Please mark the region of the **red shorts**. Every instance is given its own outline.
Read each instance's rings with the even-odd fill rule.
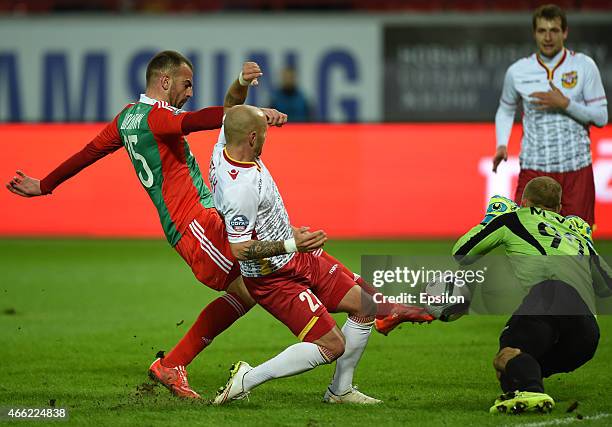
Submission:
[[[244,277],[245,284],[250,293],[258,304],[283,323],[302,341],[313,342],[320,338],[332,329],[337,324],[328,312],[335,312],[340,302],[352,287],[356,286],[354,280],[343,272],[339,266],[331,263],[323,257],[314,255],[310,253],[296,253],[292,260],[282,268],[274,273],[261,277]]]
[[[357,281],[361,276],[355,273],[349,269],[337,259],[322,249],[320,249],[310,252],[315,256],[320,256],[324,258],[333,265],[333,264],[337,264],[341,268],[343,272],[354,280],[358,285]]]
[[[590,165],[576,171],[561,173],[550,173],[532,170],[521,170],[519,174],[517,187],[515,195],[515,201],[520,205],[522,200],[522,194],[526,185],[531,179],[542,176],[548,176],[558,181],[562,188],[562,207],[561,214],[565,216],[570,215],[577,215],[586,221],[592,226],[594,222],[595,190],[592,166]]]
[[[195,276],[200,282],[213,289],[223,292],[240,274],[239,264],[232,254],[226,232],[225,225],[215,208],[204,208],[194,218],[175,247],[176,250],[191,268]]]

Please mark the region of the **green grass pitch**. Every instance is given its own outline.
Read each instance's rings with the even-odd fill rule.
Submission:
[[[325,405],[320,402],[334,367],[325,365],[301,376],[269,382],[253,392],[250,399],[219,408],[173,398],[163,387],[148,387],[147,369],[159,349],[169,350],[188,328],[203,306],[218,294],[198,284],[177,254],[161,240],[50,240],[0,239],[0,407],[43,407],[53,398],[57,407],[69,408],[71,425],[266,425],[324,426],[365,425],[469,426],[474,425],[611,425],[612,405],[609,392],[612,388],[612,316],[599,316],[602,335],[596,358],[574,373],[552,377],[545,382],[548,392],[559,402],[552,415],[490,416],[487,410],[499,392],[491,364],[505,318],[492,316],[468,316],[450,324],[406,325],[386,337],[374,333],[354,379],[363,391],[386,401],[383,405],[372,407]],[[188,368],[191,385],[207,398],[213,397],[216,389],[226,381],[230,364],[238,359],[258,364],[296,341],[288,330],[257,307],[214,341]],[[354,241],[329,243],[327,250],[358,271],[360,254],[448,254],[451,241]],[[600,251],[612,255],[612,242],[599,242]],[[571,413],[564,412],[573,401],[579,401],[578,409]]]

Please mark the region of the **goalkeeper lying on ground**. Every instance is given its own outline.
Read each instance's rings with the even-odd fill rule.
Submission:
[[[612,270],[595,251],[590,234],[591,228],[579,217],[564,217],[559,214],[561,206],[561,186],[551,177],[538,177],[527,183],[522,198],[522,209],[510,200],[499,196],[492,197],[483,221],[458,240],[453,249],[454,258],[461,264],[470,264],[497,246],[503,246],[519,282],[528,289],[528,293],[507,323],[500,336],[500,349],[493,362],[504,394],[491,407],[490,412],[519,413],[525,411],[550,411],[554,405],[553,399],[544,392],[543,379],[555,373],[570,372],[583,365],[593,357],[599,341],[599,329],[595,316],[595,295],[608,296],[612,294]]]

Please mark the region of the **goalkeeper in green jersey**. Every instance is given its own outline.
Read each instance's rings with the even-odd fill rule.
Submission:
[[[503,393],[491,408],[491,412],[519,413],[525,411],[550,411],[554,405],[553,399],[544,392],[543,379],[555,373],[570,372],[583,365],[593,357],[599,341],[599,330],[595,315],[595,296],[612,296],[612,270],[597,253],[592,243],[590,226],[578,217],[564,217],[559,214],[561,207],[561,186],[551,177],[539,177],[530,181],[525,187],[520,208],[511,200],[496,196],[491,200],[484,220],[457,241],[453,249],[453,255],[460,264],[470,264],[496,247],[502,246],[521,285],[527,289],[527,295],[508,321],[500,336],[500,349],[493,362]]]

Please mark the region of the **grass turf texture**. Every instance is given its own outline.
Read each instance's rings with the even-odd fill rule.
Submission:
[[[30,240],[0,239],[0,337],[2,368],[0,384],[0,407],[44,407],[54,398],[56,406],[70,409],[70,425],[294,425],[303,426],[342,425],[509,425],[544,422],[562,418],[577,421],[577,413],[585,417],[580,425],[609,425],[612,421],[610,400],[612,347],[612,316],[599,316],[602,336],[596,358],[574,373],[555,376],[544,383],[558,404],[552,415],[531,414],[518,416],[488,415],[488,410],[499,391],[491,365],[505,317],[469,316],[450,324],[406,325],[386,337],[374,333],[354,379],[363,391],[386,401],[378,407],[360,407],[345,405],[325,405],[320,402],[334,367],[325,365],[301,376],[269,382],[253,392],[250,400],[219,407],[175,399],[164,388],[148,386],[147,369],[158,349],[169,349],[182,336],[203,306],[218,294],[198,284],[177,254],[162,241],[140,240]],[[191,385],[207,398],[213,397],[216,389],[226,381],[230,363],[241,359],[257,365],[296,341],[288,330],[258,307],[236,323],[201,354],[188,369]],[[355,241],[330,243],[327,249],[350,267],[358,270],[360,254],[442,254],[450,251],[451,241]],[[598,242],[601,253],[612,254],[612,242]],[[577,411],[564,413],[573,401],[580,402]],[[587,419],[602,414],[597,420]]]

